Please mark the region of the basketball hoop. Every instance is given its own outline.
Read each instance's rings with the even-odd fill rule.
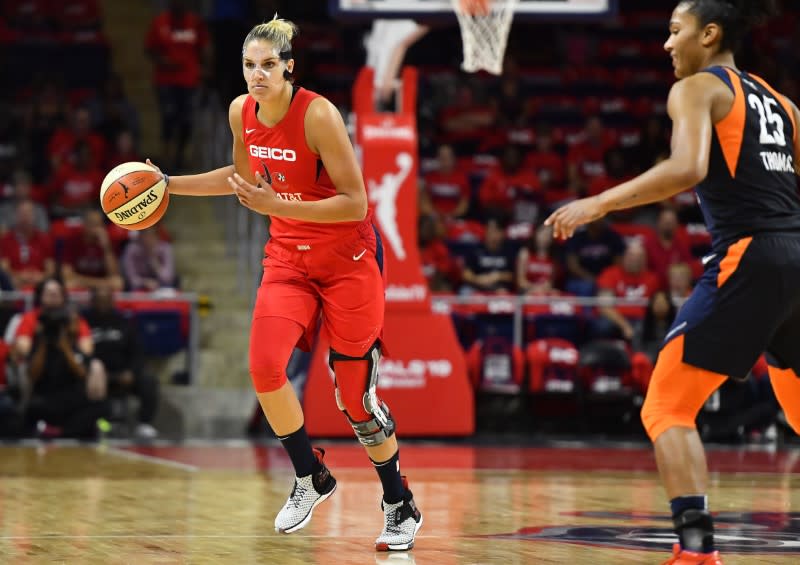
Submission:
[[[464,60],[462,64],[462,69],[467,72],[475,72],[483,68],[492,74],[500,75],[502,71],[502,63],[513,16],[518,0],[451,0],[457,16],[462,37],[463,51]]]

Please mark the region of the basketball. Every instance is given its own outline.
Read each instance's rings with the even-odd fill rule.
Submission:
[[[106,175],[102,183],[100,198],[102,209],[110,220],[120,227],[130,230],[141,230],[152,226],[162,218],[168,206],[169,196],[164,178],[154,167],[141,162],[127,162],[117,166]]]

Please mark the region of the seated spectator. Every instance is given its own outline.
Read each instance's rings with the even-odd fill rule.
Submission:
[[[123,253],[122,262],[123,275],[129,289],[136,291],[152,291],[162,288],[174,288],[176,284],[175,266],[172,248],[170,242],[159,239],[158,227],[152,227],[138,232],[138,237],[129,242]]]
[[[588,180],[588,195],[593,196],[629,180],[631,176],[628,172],[622,151],[617,148],[612,148],[606,152],[604,160],[605,164],[604,171]]]
[[[564,190],[565,178],[565,161],[563,156],[554,149],[552,130],[549,126],[541,126],[536,130],[535,143],[535,150],[528,154],[523,163],[524,168],[531,170],[537,175],[544,194],[546,204],[552,204],[570,197]]]
[[[37,230],[35,226],[35,205],[29,200],[16,203],[16,216],[12,228],[0,238],[0,268],[10,276],[14,287],[18,289],[25,289],[32,288],[41,282],[45,277],[50,276],[55,272],[55,266],[52,243],[50,238],[47,234]]]
[[[122,130],[117,134],[115,143],[113,148],[106,163],[106,169],[110,171],[116,166],[126,162],[143,161],[141,155],[136,151],[135,146],[134,138],[132,134],[129,130]]]
[[[124,286],[123,279],[119,272],[119,266],[104,221],[102,213],[96,208],[85,211],[83,227],[79,233],[65,241],[63,263],[62,267],[65,280],[68,288],[93,288],[105,285],[113,290],[122,290]]]
[[[691,252],[688,236],[680,230],[677,215],[672,208],[663,208],[657,219],[655,237],[649,238],[644,243],[647,254],[649,270],[653,271],[660,279],[663,288],[668,288],[668,271],[670,266],[675,263],[692,263],[694,259]]]
[[[47,278],[37,286],[34,299],[35,309],[24,314],[17,328],[13,346],[16,359],[24,361],[27,365],[26,374],[32,389],[26,413],[27,422],[43,437],[70,437],[88,439],[96,437],[98,419],[106,417],[108,410],[106,399],[107,386],[105,372],[101,362],[93,357],[93,343],[89,327],[70,305],[64,286],[57,279]]]
[[[102,136],[92,130],[90,111],[84,107],[79,107],[73,110],[70,128],[59,128],[54,132],[47,145],[48,154],[52,169],[56,171],[65,163],[76,160],[78,145],[82,144],[88,146],[90,162],[103,163],[105,159],[106,143]]]
[[[625,245],[621,236],[611,229],[605,220],[598,220],[586,225],[585,229],[580,229],[566,242],[566,263],[567,271],[566,292],[582,296],[593,296],[596,291],[595,283],[597,277],[603,270],[612,265],[618,263],[625,249]]]
[[[543,199],[541,188],[538,178],[532,171],[522,167],[522,156],[519,148],[513,145],[508,145],[503,154],[500,168],[490,173],[484,180],[479,190],[479,200],[483,213],[488,216],[501,215],[512,218],[516,222],[536,222]]]
[[[434,292],[445,292],[452,293],[455,286],[455,276],[456,265],[451,257],[448,249],[437,233],[436,219],[430,216],[420,216],[418,228],[420,259],[423,274],[427,280],[430,290]]]
[[[663,118],[657,115],[651,115],[647,120],[642,133],[642,138],[639,143],[630,148],[629,153],[629,162],[635,165],[637,169],[635,173],[640,173],[650,168],[663,159],[669,156],[670,152],[669,141],[670,137]]]
[[[640,243],[633,241],[627,246],[620,265],[613,265],[604,270],[597,279],[598,298],[648,299],[660,288],[658,276],[646,269],[647,256],[644,247]],[[607,303],[599,307],[600,317],[594,320],[594,337],[622,337],[627,340],[633,340],[636,325],[640,325],[646,310],[645,306],[626,305],[622,304],[614,305]]]
[[[553,258],[553,235],[552,228],[542,225],[534,232],[525,245],[520,250],[517,256],[517,290],[523,294],[546,295],[556,293],[555,284],[557,273],[557,266]]]
[[[674,263],[668,267],[668,287],[671,300],[678,307],[682,306],[690,295],[693,288],[692,271],[689,265],[685,263]]]
[[[461,289],[466,293],[475,292],[502,294],[512,292],[514,285],[514,264],[515,258],[513,252],[506,244],[504,230],[498,219],[490,219],[487,224],[484,243],[478,247],[473,255],[469,257],[464,268],[462,279],[466,286]]]
[[[49,220],[47,210],[38,201],[34,200],[34,191],[31,177],[27,171],[21,170],[14,173],[13,182],[13,193],[11,198],[0,205],[0,235],[12,227],[16,215],[17,203],[24,201],[30,201],[34,210],[34,226],[40,232],[46,233],[49,229]]]
[[[588,119],[580,140],[571,147],[567,156],[567,168],[569,189],[577,196],[583,196],[592,178],[605,175],[605,155],[608,150],[615,146],[613,135],[606,131],[600,118],[595,115]]]
[[[651,295],[640,331],[635,336],[634,350],[647,354],[650,362],[654,364],[664,340],[676,316],[677,309],[666,291],[660,290]]]
[[[453,103],[446,107],[439,117],[440,130],[444,132],[444,140],[455,148],[456,152],[460,154],[472,154],[495,122],[495,113],[490,106],[476,102],[472,87],[468,84],[463,84],[458,87]]]
[[[65,162],[57,169],[51,182],[51,215],[59,218],[80,216],[85,210],[97,208],[104,174],[97,166],[93,160],[89,146],[84,143],[78,143],[75,148],[75,163]]]
[[[98,125],[98,131],[108,140],[118,140],[121,133],[126,131],[130,133],[134,146],[138,144],[140,136],[140,127],[138,110],[127,97],[123,87],[122,81],[118,75],[112,73],[106,81],[98,95],[89,102],[89,107],[92,114],[93,122]]]
[[[463,217],[467,213],[470,202],[470,188],[469,181],[465,173],[456,169],[456,157],[452,146],[444,144],[439,147],[437,155],[438,166],[436,170],[424,176],[424,185],[431,204],[435,212],[446,221],[450,219]]]
[[[112,292],[106,286],[93,290],[89,310],[84,314],[91,329],[95,347],[95,357],[102,362],[106,370],[110,396],[119,396],[132,394],[139,399],[138,423],[135,429],[136,436],[145,439],[152,439],[159,434],[152,424],[158,404],[159,389],[157,379],[143,372],[141,351],[134,325],[114,307]]]

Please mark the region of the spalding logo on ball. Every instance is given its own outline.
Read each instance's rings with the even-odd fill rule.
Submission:
[[[127,162],[117,166],[108,173],[103,181],[100,195],[101,207],[110,220],[121,227],[130,230],[141,230],[153,225],[161,219],[167,208],[169,200],[169,194],[163,175],[153,167],[141,162]]]

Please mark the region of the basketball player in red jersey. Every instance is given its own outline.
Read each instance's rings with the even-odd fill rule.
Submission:
[[[405,478],[400,475],[395,422],[387,406],[376,395],[384,313],[383,250],[379,235],[372,224],[363,178],[342,119],[336,108],[325,98],[292,84],[291,75],[294,65],[290,43],[298,28],[277,18],[254,27],[243,42],[243,71],[249,93],[238,97],[230,104],[229,119],[233,135],[233,165],[198,175],[169,177],[170,194],[208,196],[234,193],[245,207],[271,217],[269,240],[265,248],[264,273],[254,309],[250,342],[250,372],[258,398],[271,426],[288,452],[296,473],[294,488],[275,520],[275,530],[288,534],[306,526],[315,507],[333,493],[337,483],[323,462],[324,450],[312,448],[306,432],[301,407],[284,371],[295,345],[308,350],[320,315],[331,342],[330,365],[335,374],[336,399],[373,463],[383,486],[384,529],[376,541],[376,550],[410,550],[422,521]]]
[[[774,2],[766,0],[682,0],[672,14],[665,50],[670,54],[678,81],[669,92],[668,111],[673,122],[672,156],[638,177],[590,198],[575,201],[557,210],[547,221],[559,237],[570,237],[577,227],[614,211],[663,200],[694,185],[712,238],[712,252],[704,258],[705,271],[688,301],[683,305],[662,346],[642,410],[642,421],[654,444],[658,468],[670,499],[675,531],[679,539],[667,564],[722,564],[719,552],[714,549],[713,520],[707,508],[707,468],[704,449],[694,423],[698,412],[710,395],[729,377],[743,378],[766,349],[772,386],[792,428],[800,433],[800,204],[796,174],[800,174],[800,113],[795,105],[760,78],[735,68],[734,53],[750,25],[774,12]]]

